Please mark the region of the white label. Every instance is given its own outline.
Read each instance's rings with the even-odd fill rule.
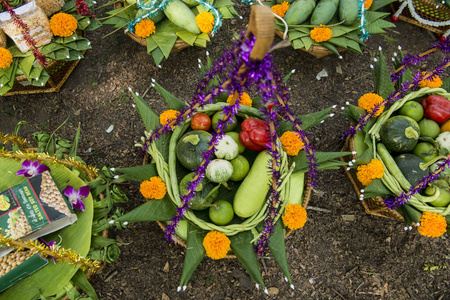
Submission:
[[[51,36],[40,26],[37,27],[29,31],[29,36],[34,40],[36,47],[38,47],[47,44],[51,42]],[[11,37],[21,52],[25,52],[29,50],[30,49],[28,46],[23,34],[19,34],[21,35],[13,36]]]

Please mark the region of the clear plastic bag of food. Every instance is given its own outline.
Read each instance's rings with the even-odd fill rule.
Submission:
[[[49,17],[53,14],[61,10],[61,9],[64,5],[64,0],[34,0],[37,6],[38,6],[43,10],[45,14]],[[25,0],[25,2],[30,2],[33,0]]]
[[[43,10],[33,1],[16,8],[14,11],[27,26],[29,30],[29,35],[34,41],[37,47],[43,46],[51,42],[53,35],[51,31],[49,21]],[[15,43],[21,52],[24,53],[30,49],[25,38],[21,27],[16,25],[8,11],[0,13],[0,27]]]
[[[7,40],[6,41],[6,36],[2,29],[0,29],[0,47],[5,48],[6,48]]]

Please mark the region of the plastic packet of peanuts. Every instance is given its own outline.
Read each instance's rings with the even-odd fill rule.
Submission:
[[[38,6],[43,10],[45,14],[49,17],[53,14],[61,10],[61,9],[64,5],[64,0],[34,0],[37,6]],[[31,0],[25,0],[26,3],[33,1]]]
[[[6,48],[7,45],[7,41],[5,33],[3,32],[4,31],[0,29],[0,47],[2,48]]]

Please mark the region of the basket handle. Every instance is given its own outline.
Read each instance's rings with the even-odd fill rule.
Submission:
[[[256,38],[256,42],[250,54],[250,58],[256,60],[262,60],[268,52],[272,44],[274,39],[275,27],[275,19],[271,10],[269,7],[261,5],[253,5],[251,8],[250,20],[246,34],[247,39],[251,32]]]

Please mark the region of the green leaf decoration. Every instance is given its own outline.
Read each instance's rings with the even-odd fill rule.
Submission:
[[[330,117],[330,111],[334,108],[330,107],[323,110],[316,112],[304,115],[298,117],[302,124],[301,128],[304,130],[307,130],[319,124],[324,120]]]
[[[392,192],[382,183],[381,179],[376,178],[369,185],[364,188],[364,197],[367,198],[375,197],[379,196],[381,197],[385,197],[389,195],[392,195]]]
[[[413,76],[409,68],[406,68],[403,73],[399,81],[398,80],[398,84],[401,84],[407,81],[412,82],[413,78]],[[398,56],[395,57],[394,65],[396,69],[400,67],[402,65],[401,62],[404,57],[403,52],[401,51],[399,51]],[[444,87],[445,85],[445,81],[442,87],[443,88],[448,91],[450,90],[449,87]],[[449,79],[448,77],[446,81],[450,80]]]
[[[33,55],[19,59],[19,65],[20,69],[24,72],[27,77],[31,76],[30,75],[31,70],[33,67],[33,63],[35,59]]]
[[[50,77],[50,76],[45,69],[42,68],[39,76],[37,80],[33,76],[33,72],[32,72],[31,79],[31,84],[34,86],[41,86],[39,87],[45,86],[45,85]],[[33,68],[33,69],[32,71],[33,71],[37,68]]]
[[[261,285],[264,290],[265,288],[264,283],[260,272],[256,253],[253,248],[251,241],[253,238],[253,234],[249,231],[245,231],[229,237],[231,242],[231,248],[233,252],[244,267],[250,276],[257,284]]]
[[[115,243],[116,243],[116,240],[109,238],[108,238],[101,236],[93,236],[91,242],[91,248],[95,249],[100,248],[106,247]]]
[[[53,295],[59,292],[73,276],[79,268],[79,266],[66,263],[49,263],[48,265],[25,278],[6,290],[1,295],[3,299],[13,300],[30,299],[40,291],[45,296]],[[87,255],[90,247],[93,212],[93,200],[90,194],[87,198],[83,199],[85,206],[85,211],[77,213],[78,220],[73,224],[45,237],[47,241],[54,240],[58,242],[61,236],[62,241],[60,246],[66,249],[70,249],[83,256]],[[0,171],[3,175],[0,179],[0,190],[4,190],[25,180],[24,177],[15,175],[18,170],[21,169],[21,161],[7,158],[0,158]],[[54,178],[56,183],[61,190],[70,185],[77,189],[86,184],[68,169],[62,166],[49,164],[51,174]]]
[[[177,32],[176,35],[184,41],[190,45],[193,46],[196,39],[197,39],[197,35],[192,33],[188,31],[180,31],[182,32]]]
[[[74,158],[76,157],[79,140],[81,131],[81,124],[79,123],[76,134],[74,139],[73,144],[68,155],[69,157]]]
[[[89,20],[90,22],[88,26],[86,27],[85,28],[86,31],[93,31],[101,27],[102,25],[102,24],[98,19],[90,17]]]
[[[378,34],[385,33],[385,31],[381,28],[385,28],[394,27],[396,26],[392,23],[381,19],[380,20],[376,20],[375,22],[370,23],[366,26],[366,30],[371,34]]]
[[[310,48],[313,43],[313,40],[308,36],[300,38],[304,45],[304,47],[307,51]]]
[[[296,39],[292,41],[292,46],[293,44],[294,49],[300,49],[305,47],[305,45],[301,39],[300,37],[300,39]]]
[[[444,84],[440,87],[442,88],[446,90],[446,91],[450,91],[450,77],[449,77],[442,83]]]
[[[206,233],[204,230],[201,230],[188,222],[188,234],[186,244],[186,252],[185,256],[183,269],[180,281],[180,287],[186,286],[191,277],[201,261],[204,257],[206,253],[202,243]]]
[[[309,34],[294,30],[293,31],[289,31],[288,36],[290,41],[292,42],[292,40],[299,39],[301,37],[309,36]]]
[[[160,48],[158,47],[159,48],[155,48],[151,53],[156,65],[159,65],[164,57],[164,55]]]
[[[158,48],[158,44],[153,40],[152,36],[150,36],[146,38],[147,46],[147,52],[150,53],[157,48]]]
[[[228,6],[232,6],[235,4],[232,1],[228,0],[215,0],[214,2],[214,6],[219,7]]]
[[[374,22],[379,19],[382,19],[390,15],[390,13],[382,12],[378,12],[370,10],[369,10],[365,12],[366,21],[368,24]],[[358,24],[357,24],[358,26],[360,25]],[[357,21],[356,23],[358,23]],[[394,26],[395,28],[395,25]]]
[[[386,63],[385,57],[381,50],[379,51],[378,60],[375,64],[375,66],[372,70],[374,83],[375,93],[376,93],[385,99],[392,93],[395,92],[395,87],[394,87],[390,77],[390,74],[387,68]]]
[[[143,165],[126,168],[117,168],[116,171],[122,173],[126,174],[124,175],[120,175],[119,178],[124,178],[127,182],[128,180],[140,182],[144,180],[147,180],[152,177],[158,175],[157,171],[156,166],[155,164],[147,164]]]
[[[156,82],[154,82],[155,88],[157,91],[166,102],[168,105],[170,109],[178,110],[179,111],[185,107],[186,103],[182,101],[166,90],[160,85]]]
[[[158,128],[159,124],[160,124],[159,117],[147,103],[143,100],[141,96],[138,96],[133,92],[131,93],[136,103],[136,107],[138,112],[140,116],[143,121],[147,131],[150,131],[155,129]]]
[[[338,50],[337,50],[335,46],[328,42],[321,42],[320,45],[321,45],[329,50],[335,54],[339,56],[340,56],[340,54]]]
[[[119,17],[118,15],[113,17],[112,17],[104,21],[103,20],[103,25],[110,25],[115,27],[113,28],[121,28],[125,26],[129,23],[129,20],[122,17]],[[124,13],[125,15],[127,14],[125,13]]]
[[[207,41],[203,39],[199,38],[197,38],[194,43],[195,46],[197,46],[201,47],[206,48]]]
[[[360,54],[362,54],[362,52],[359,43],[353,40],[346,38],[347,48],[351,50]]]
[[[226,7],[222,7],[218,9],[224,19],[232,19],[233,17],[233,13]]]
[[[165,58],[168,58],[173,47],[177,39],[176,35],[172,33],[156,33],[152,35],[153,40],[155,41],[159,48],[162,52],[164,54]]]
[[[352,152],[315,152],[316,163],[320,165],[318,168],[320,170],[324,170],[330,167],[335,167],[343,164],[339,161],[335,161],[331,164],[326,164],[326,162],[330,161],[343,156],[350,155]],[[295,164],[294,172],[306,172],[309,167],[308,162],[309,162],[306,156],[306,151],[300,151],[297,156],[293,157],[293,162],[294,160]]]
[[[356,123],[359,121],[360,117],[361,116],[365,114],[366,112],[363,108],[350,104],[347,107],[341,114],[353,122]]]
[[[344,48],[347,48],[347,39],[344,37],[333,37],[329,39],[328,42],[336,46]]]
[[[167,194],[163,199],[159,200],[150,200],[129,212],[120,217],[115,220],[121,222],[128,221],[126,222],[130,223],[149,221],[167,221],[175,215],[175,207],[172,203]]]
[[[290,275],[289,269],[286,252],[285,239],[285,231],[282,224],[281,219],[275,223],[273,232],[269,240],[268,246],[270,250],[281,269],[288,281],[291,286],[292,282]]]
[[[79,269],[72,278],[73,283],[77,286],[81,288],[86,294],[94,300],[98,300],[97,294],[96,293],[94,289],[86,277],[86,274],[80,269]]]
[[[369,10],[372,11],[378,10],[379,9],[390,4],[391,3],[395,2],[397,0],[376,0],[378,1],[373,1],[373,3],[370,8]]]

